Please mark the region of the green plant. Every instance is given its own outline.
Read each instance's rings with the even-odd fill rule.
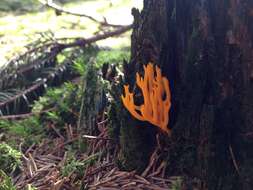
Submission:
[[[87,68],[86,69],[87,65],[87,64],[91,59],[95,59],[95,56],[96,58],[98,51],[99,53],[99,49],[95,46],[90,46],[86,48],[83,53],[82,56],[77,57],[73,62],[74,62],[73,66],[73,70],[77,73],[82,76],[84,75]]]
[[[73,67],[74,71],[80,74],[81,75],[83,75],[85,72],[86,68],[86,64],[83,63],[85,62],[81,59],[79,58],[75,60],[74,63]]]
[[[5,173],[10,174],[19,168],[21,164],[21,153],[18,151],[9,146],[8,144],[4,143],[0,143],[0,170],[4,171]]]
[[[4,131],[5,136],[8,138],[9,145],[10,143],[11,145],[13,140],[13,145],[16,145],[18,141],[19,142],[24,140],[24,144],[28,146],[32,144],[40,141],[44,134],[44,131],[38,116],[33,116],[26,119],[15,121],[1,120],[0,123],[0,131]]]
[[[69,82],[65,82],[61,87],[48,89],[48,90],[45,95],[35,102],[32,109],[33,112],[40,112],[44,110],[51,109],[53,110],[47,112],[43,114],[42,118],[40,120],[44,122],[42,123],[46,123],[50,122],[60,127],[64,126],[65,122],[71,124],[76,122],[78,116],[79,108],[80,110],[81,94],[81,89],[79,85]]]
[[[16,189],[12,182],[11,178],[4,173],[4,171],[0,170],[0,190],[16,190]]]
[[[28,184],[26,190],[36,190],[38,189],[34,187],[30,184]]]
[[[181,190],[182,188],[182,179],[181,178],[177,178],[172,182],[171,189],[172,190]]]
[[[61,172],[62,176],[66,177],[70,175],[78,169],[81,170],[79,169],[84,167],[84,163],[81,162],[77,160],[73,159],[67,163],[62,169]]]
[[[70,154],[70,155],[65,164],[62,168],[61,173],[61,175],[65,177],[70,175],[75,172],[77,175],[81,177],[83,174],[83,170],[84,172],[85,168],[93,164],[98,159],[98,155],[100,154],[95,154],[90,156],[87,158],[83,160],[77,160],[73,154]]]
[[[93,59],[93,62],[97,68],[101,68],[104,63],[116,64],[117,65],[123,61],[124,60],[129,60],[130,56],[130,51],[125,50],[121,50],[115,49],[116,50],[111,49],[107,50],[101,50],[99,51],[93,47],[90,47],[83,56],[79,57],[76,59],[74,61],[73,69],[78,73],[83,76],[87,68],[87,63],[91,60],[89,59]]]
[[[119,50],[115,49],[117,50],[102,50],[98,52],[96,59],[96,66],[101,67],[104,63],[117,64],[121,62],[125,59],[125,60],[129,60],[130,56],[130,51],[123,50]]]

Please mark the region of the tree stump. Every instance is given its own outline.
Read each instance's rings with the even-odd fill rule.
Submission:
[[[143,65],[152,62],[161,68],[164,76],[169,79],[172,97],[172,107],[169,114],[170,120],[168,127],[172,129],[172,137],[161,135],[167,149],[166,156],[168,163],[167,174],[172,175],[182,175],[189,179],[189,185],[193,188],[195,184],[200,189],[230,190],[247,189],[253,189],[253,83],[253,0],[144,0],[144,7],[141,13],[134,8],[132,12],[135,20],[132,38],[131,60],[129,64],[125,65],[125,82],[135,89],[136,85],[135,76],[136,72],[143,73]],[[129,170],[136,169],[140,171],[146,166],[149,156],[155,145],[155,136],[159,131],[149,123],[137,121],[121,106],[120,125],[121,131],[121,163]]]

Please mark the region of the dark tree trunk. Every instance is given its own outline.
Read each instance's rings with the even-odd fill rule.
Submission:
[[[125,66],[126,77],[125,82],[135,86],[135,75],[137,71],[143,73],[142,65],[151,61],[160,66],[164,75],[169,79],[172,97],[172,108],[170,112],[170,119],[169,128],[172,128],[172,137],[162,136],[167,147],[168,174],[185,176],[198,184],[198,189],[213,189],[218,190],[237,189],[253,189],[253,0],[144,0],[144,10],[140,13],[136,10],[132,10],[135,20],[132,38],[132,55],[131,62]],[[127,169],[143,169],[155,143],[156,128],[147,123],[136,121],[127,111],[122,114],[121,122],[121,141],[122,151],[120,160]]]

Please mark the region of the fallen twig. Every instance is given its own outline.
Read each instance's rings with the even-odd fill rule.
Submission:
[[[239,176],[240,176],[239,167],[236,160],[233,150],[231,145],[229,145],[229,150],[233,163],[234,166]]]
[[[84,135],[81,137],[91,139],[105,140],[112,140],[114,139],[102,137],[88,135]]]
[[[72,48],[72,47],[83,46],[88,45],[97,41],[98,41],[111,37],[119,35],[123,33],[124,33],[132,28],[132,25],[126,25],[128,26],[123,26],[112,31],[106,32],[105,33],[96,35],[92,37],[86,39],[84,38],[76,38],[76,40],[74,42],[66,44],[58,44],[61,49]]]
[[[10,115],[0,116],[0,119],[12,119],[10,120],[14,119],[12,120],[19,119],[23,119],[36,115],[40,115],[47,112],[52,111],[56,108],[55,107],[53,108],[49,108],[51,109],[44,110],[40,112],[33,112],[24,114]]]

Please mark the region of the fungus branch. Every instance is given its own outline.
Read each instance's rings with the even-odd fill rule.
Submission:
[[[125,96],[122,95],[121,97],[124,105],[133,116],[137,119],[143,121],[147,121],[161,129],[163,132],[170,133],[170,131],[167,127],[169,120],[169,112],[171,105],[171,95],[169,86],[169,82],[167,78],[162,76],[161,70],[157,65],[154,70],[154,66],[150,63],[146,66],[144,66],[144,77],[142,77],[136,72],[136,81],[137,85],[141,90],[143,95],[144,103],[139,106],[135,105],[134,98],[134,94],[129,91],[129,85],[124,85]]]

